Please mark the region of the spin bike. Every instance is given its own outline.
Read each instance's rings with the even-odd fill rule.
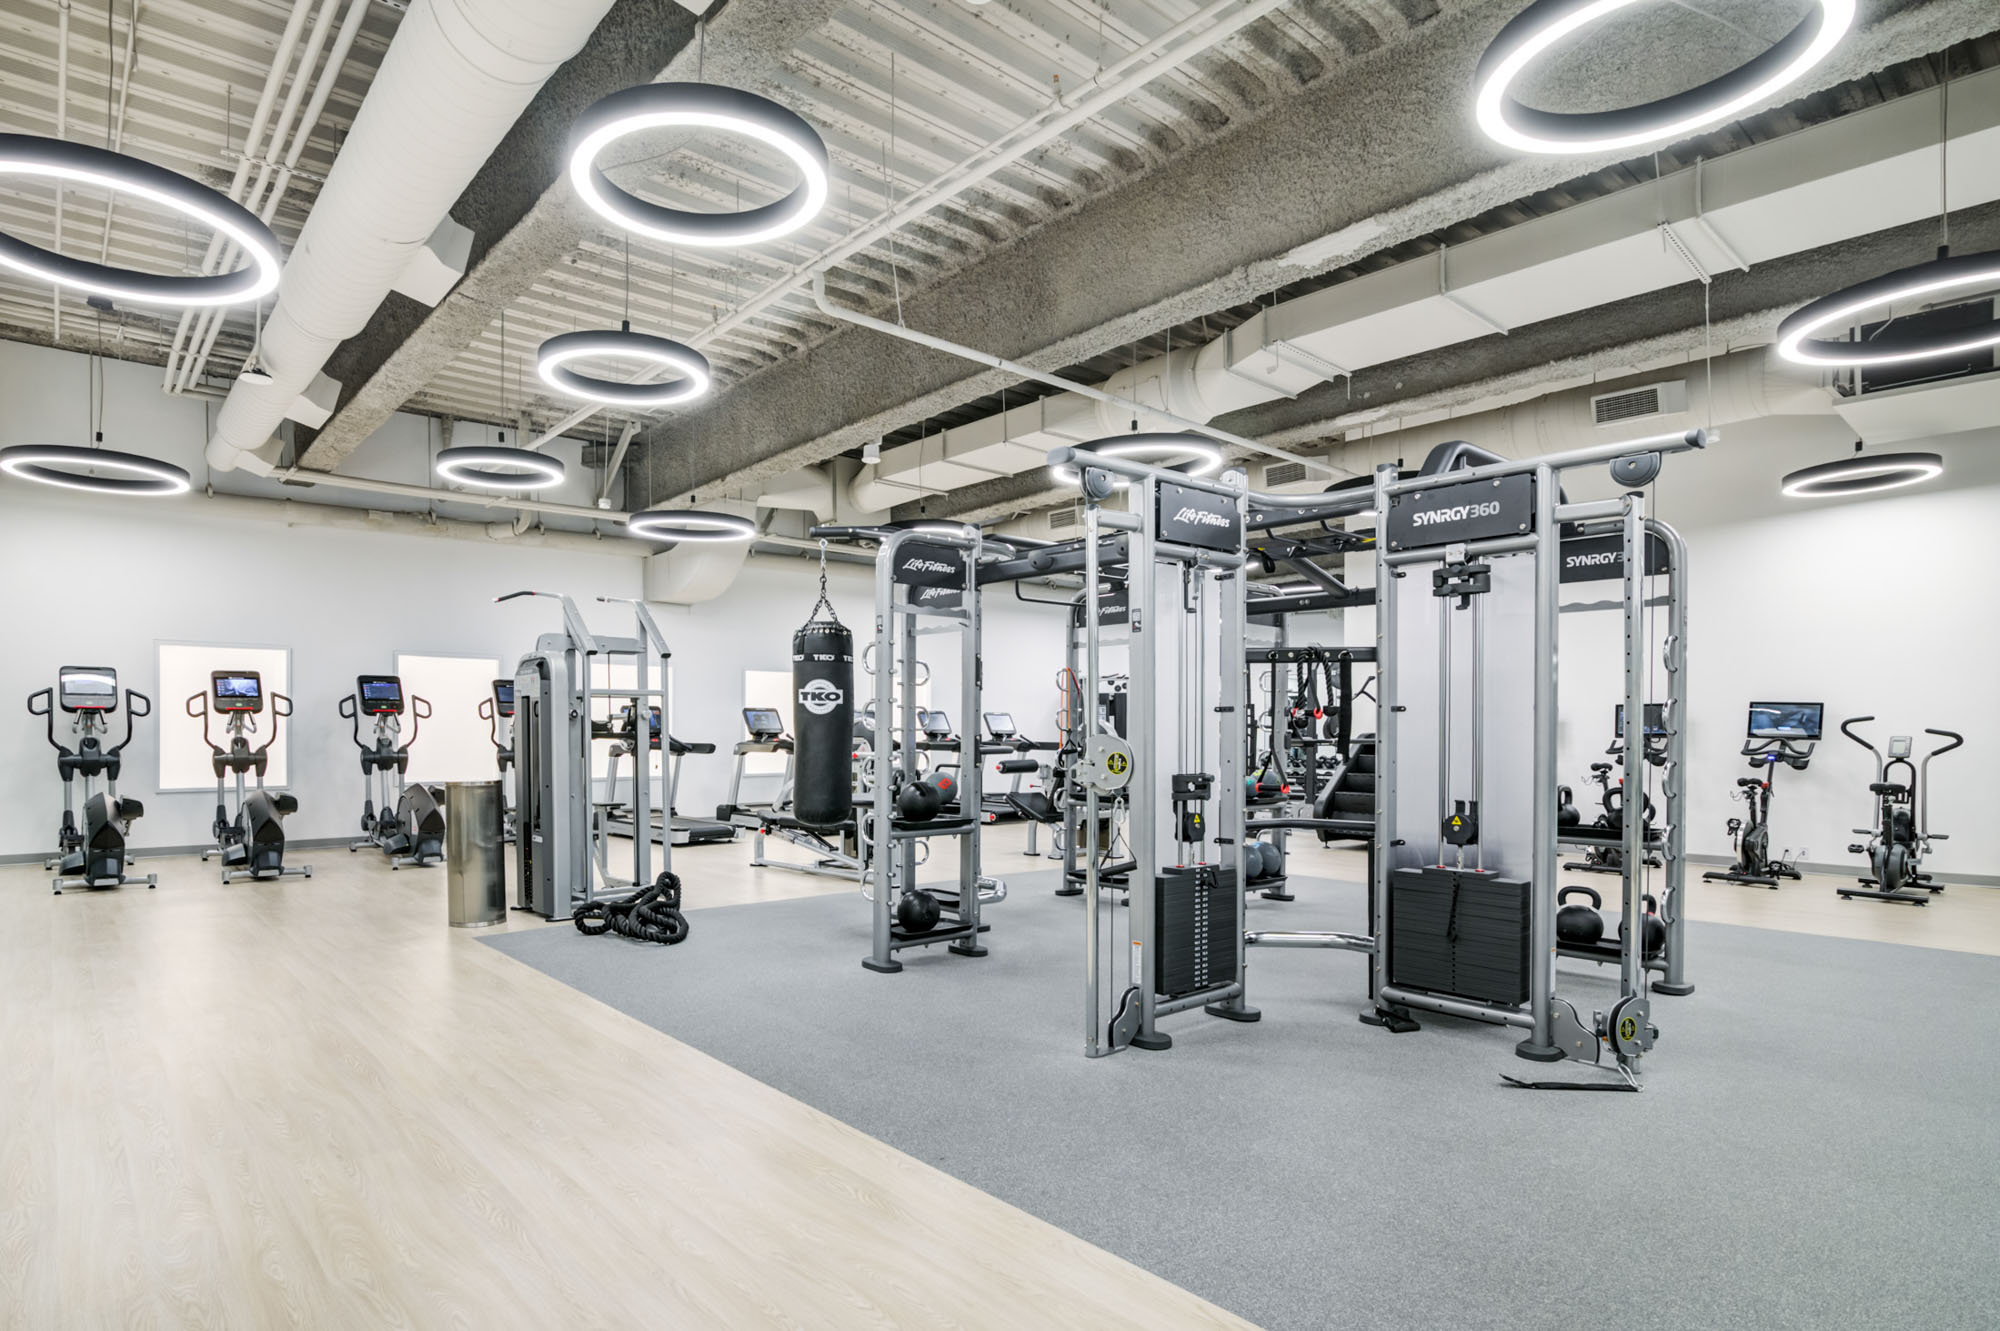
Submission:
[[[418,734],[418,723],[432,714],[429,701],[413,695],[406,701],[400,678],[394,675],[358,675],[355,692],[340,701],[340,716],[351,721],[364,777],[364,808],[360,825],[364,835],[350,844],[350,852],[371,846],[385,852],[393,869],[409,866],[427,867],[443,862],[445,819],[439,787],[406,781],[411,746]],[[372,718],[373,734],[365,740],[359,730],[361,716]],[[412,718],[408,739],[402,736],[402,718],[407,713]]]
[[[1876,780],[1868,787],[1877,800],[1877,827],[1854,829],[1871,839],[1865,844],[1849,845],[1849,853],[1867,855],[1872,875],[1860,878],[1861,887],[1836,889],[1842,899],[1862,898],[1924,906],[1944,888],[1919,868],[1922,855],[1929,852],[1931,841],[1948,839],[1945,834],[1928,832],[1928,766],[1931,760],[1964,744],[1964,736],[1952,731],[1926,728],[1925,733],[1950,741],[1923,756],[1921,773],[1912,759],[1912,736],[1890,736],[1886,755],[1850,728],[1875,718],[1866,715],[1841,722],[1841,732],[1871,752],[1876,762]],[[1908,777],[1904,780],[1891,780],[1898,768]]]
[[[28,695],[29,714],[47,718],[47,739],[56,750],[65,799],[57,855],[45,861],[45,868],[57,871],[52,890],[59,895],[65,886],[112,888],[142,882],[150,888],[156,887],[156,875],[127,876],[126,838],[132,822],[145,812],[140,801],[117,795],[122,750],[133,740],[133,721],[151,714],[151,699],[133,690],[125,689],[125,735],[118,744],[108,747],[108,714],[118,709],[119,688],[114,668],[66,666],[59,669],[58,685]],[[57,739],[53,715],[57,708],[69,715],[74,748]],[[83,777],[84,822],[80,829],[75,818],[74,779]],[[102,776],[105,790],[93,794],[92,782]]]
[[[1623,872],[1623,845],[1626,810],[1624,777],[1612,778],[1614,766],[1624,767],[1625,757],[1620,739],[1604,751],[1614,761],[1591,763],[1589,780],[1600,787],[1601,813],[1588,828],[1576,823],[1566,827],[1570,838],[1587,846],[1584,859],[1562,864],[1565,871],[1619,874]],[[1643,760],[1657,767],[1665,764],[1668,735],[1663,704],[1645,704],[1642,730]],[[1641,815],[1647,843],[1652,841],[1656,809],[1650,795],[1642,795]],[[1623,737],[1623,704],[1617,705],[1614,734]],[[1644,861],[1646,867],[1661,867],[1661,862],[1655,853],[1648,852]]]
[[[1752,703],[1749,708],[1745,742],[1740,753],[1762,777],[1738,778],[1733,798],[1745,800],[1747,818],[1731,818],[1727,826],[1738,856],[1731,868],[1706,872],[1703,880],[1734,882],[1777,890],[1777,878],[1801,879],[1800,870],[1786,861],[1770,858],[1768,816],[1776,765],[1784,765],[1798,771],[1806,771],[1821,733],[1822,704],[1814,703]]]
[[[262,880],[291,876],[312,877],[310,865],[286,867],[283,863],[285,847],[284,818],[298,809],[296,798],[288,793],[272,795],[264,789],[270,749],[278,735],[278,719],[292,715],[291,699],[275,692],[269,695],[272,720],[270,733],[261,745],[253,747],[248,736],[257,730],[256,717],[264,711],[265,697],[259,672],[252,670],[212,671],[210,692],[192,694],[185,703],[187,714],[202,721],[202,737],[211,750],[211,764],[217,780],[217,803],[212,829],[215,845],[200,855],[205,863],[212,854],[221,857],[221,879],[225,884],[243,878]],[[216,714],[224,715],[228,748],[216,743],[210,732],[210,718]],[[235,814],[229,812],[224,781],[231,772],[235,777]],[[245,775],[254,772],[257,786],[246,794]]]

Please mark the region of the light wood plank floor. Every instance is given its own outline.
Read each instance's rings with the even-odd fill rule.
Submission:
[[[378,857],[320,850],[314,879],[224,886],[192,858],[148,861],[163,886],[52,897],[36,867],[0,868],[5,1006],[0,1025],[0,1328],[243,1328],[1248,1327],[1185,1291],[917,1161],[445,927],[442,869],[389,872]],[[852,888],[748,869],[703,874],[703,901]]]
[[[442,870],[388,872],[378,857],[314,850],[315,879],[223,887],[192,858],[149,861],[163,887],[51,897],[39,868],[2,867],[0,1071],[6,1109],[0,1144],[0,1327],[966,1327],[1245,1327],[1238,1318],[902,1154],[443,926]],[[1956,886],[1926,909],[1837,900],[1832,879],[1810,879],[1777,892],[1698,882],[1690,892],[1694,918],[2000,954],[2000,890]],[[747,867],[748,843],[681,852],[691,908],[854,891],[851,883]],[[1294,839],[1296,872],[1358,879],[1364,857]],[[1021,855],[1024,827],[988,831],[987,869],[1005,876],[1054,866]],[[945,880],[956,870],[947,850],[921,876]],[[547,927],[516,913],[508,928]]]

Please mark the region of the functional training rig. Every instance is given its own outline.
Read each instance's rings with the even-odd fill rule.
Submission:
[[[108,715],[119,708],[117,675],[112,667],[65,666],[59,669],[57,687],[38,690],[26,699],[29,714],[45,717],[48,742],[56,749],[65,798],[57,854],[45,860],[45,868],[57,872],[51,887],[56,895],[65,887],[110,888],[142,882],[151,889],[157,885],[156,875],[127,875],[126,839],[131,823],[144,813],[142,802],[116,794],[122,752],[132,740],[134,720],[151,714],[151,699],[135,690],[124,689],[125,735],[116,745],[106,747],[109,731]],[[70,717],[74,749],[56,738],[54,712],[58,707]],[[79,775],[84,782],[82,827],[76,821],[74,782]],[[105,790],[93,793],[92,783],[101,776]]]
[[[982,761],[975,728],[963,725],[952,749],[920,739],[916,688],[926,670],[918,655],[919,638],[955,634],[959,660],[958,716],[968,723],[981,715],[981,603],[977,575],[985,549],[977,527],[928,523],[922,529],[840,526],[813,528],[815,539],[875,545],[875,613],[871,643],[862,651],[862,671],[873,676],[873,738],[859,790],[848,791],[853,820],[839,829],[854,851],[859,880],[871,906],[871,951],[861,964],[872,972],[893,973],[902,970],[897,951],[943,943],[953,956],[984,957],[982,906],[1005,899],[1006,884],[981,874],[980,847]],[[908,817],[897,807],[904,785],[933,778],[919,769],[919,754],[956,757],[955,792],[928,817]],[[917,886],[918,849],[938,837],[958,838],[958,879],[955,889]],[[796,781],[806,781],[810,756],[806,722],[795,719]]]
[[[312,877],[311,865],[285,866],[284,818],[298,809],[296,798],[288,793],[271,794],[265,787],[270,750],[277,738],[279,721],[293,714],[290,697],[273,692],[268,695],[271,729],[261,745],[251,746],[249,736],[257,730],[257,717],[264,712],[267,700],[259,672],[252,670],[221,670],[212,672],[209,692],[192,694],[184,705],[189,716],[199,718],[217,783],[215,816],[211,827],[216,845],[201,852],[204,863],[212,854],[221,860],[221,881],[274,879],[289,876]],[[228,749],[216,743],[210,731],[210,719],[216,712],[224,716]],[[231,814],[227,801],[226,779],[235,776],[235,812]],[[255,773],[255,790],[246,790],[246,774]]]
[[[629,704],[635,716],[646,716],[654,706],[668,716],[670,648],[644,602],[600,597],[599,602],[629,605],[636,626],[632,637],[602,636],[588,627],[573,600],[564,594],[520,590],[497,598],[544,597],[561,603],[564,630],[539,636],[534,651],[520,659],[514,682],[515,718],[513,744],[516,779],[516,907],[561,921],[605,903],[624,903],[659,886],[664,894],[671,876],[671,843],[659,843],[660,874],[652,869],[653,837],[630,836],[632,872],[629,879],[614,876],[609,862],[607,817],[614,807],[629,807],[634,826],[649,826],[656,803],[649,761],[635,760],[628,806],[611,792],[597,799],[592,744],[619,738],[607,715],[614,701]],[[601,683],[622,668],[630,671],[630,686]],[[678,879],[671,882],[674,905],[678,906]]]
[[[1133,616],[1129,745],[1097,732],[1079,770],[1089,791],[1086,833],[1094,841],[1100,798],[1129,782],[1134,866],[1128,974],[1108,1025],[1100,1022],[1103,975],[1095,855],[1086,857],[1086,1054],[1168,1046],[1156,1018],[1193,1007],[1236,1020],[1256,1019],[1245,998],[1244,943],[1357,951],[1370,957],[1370,1023],[1398,1033],[1417,1030],[1420,1010],[1519,1028],[1522,1058],[1597,1062],[1608,1048],[1622,1081],[1573,1084],[1582,1089],[1636,1087],[1636,1065],[1655,1039],[1649,992],[1690,993],[1681,970],[1686,554],[1676,532],[1646,515],[1644,493],[1666,454],[1704,446],[1696,432],[1514,461],[1460,443],[1441,447],[1414,476],[1386,465],[1368,488],[1305,496],[1258,494],[1072,448],[1051,451],[1050,465],[1079,467],[1084,489],[1085,690],[1096,694],[1100,563],[1124,564]],[[1243,533],[1372,513],[1381,515],[1375,549],[1378,731],[1373,819],[1243,819]],[[1557,645],[1565,562],[1583,554],[1622,583],[1625,752],[1642,753],[1651,636],[1648,577],[1666,577],[1664,824],[1649,847],[1640,818],[1623,826],[1623,941],[1580,955],[1620,965],[1620,997],[1589,1022],[1555,992],[1558,819]],[[1270,932],[1244,937],[1240,867],[1243,836],[1279,827],[1371,835],[1371,935]],[[1564,471],[1605,464],[1626,492],[1613,500],[1569,504],[1558,486]],[[1664,941],[1650,956],[1643,927],[1647,851],[1664,858]],[[1131,481],[1129,512],[1103,511],[1115,477]],[[1217,727],[1213,794],[1203,789],[1210,725]],[[1219,630],[1219,675],[1207,666],[1208,636]],[[1173,894],[1189,880],[1198,886],[1190,903]],[[1640,799],[1648,764],[1635,764]]]

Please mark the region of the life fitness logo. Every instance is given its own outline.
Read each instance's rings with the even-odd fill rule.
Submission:
[[[1411,518],[1413,525],[1425,526],[1459,522],[1497,515],[1502,507],[1497,500],[1418,512]]]
[[[1186,505],[1173,514],[1176,522],[1215,527],[1227,527],[1230,523],[1226,516],[1216,511],[1200,509]]]
[[[1565,566],[1571,568],[1583,568],[1598,567],[1617,563],[1622,557],[1620,552],[1613,551],[1573,554],[1565,559]]]
[[[955,565],[934,559],[921,557],[913,557],[905,562],[903,569],[907,572],[919,572],[941,574],[955,574],[960,571]]]
[[[841,689],[826,679],[814,679],[801,686],[797,696],[799,704],[814,715],[821,716],[827,715],[843,702],[844,694]]]

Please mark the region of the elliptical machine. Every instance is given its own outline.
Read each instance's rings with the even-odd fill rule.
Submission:
[[[1800,771],[1806,770],[1821,735],[1823,704],[1754,702],[1749,705],[1746,740],[1740,752],[1762,776],[1737,779],[1733,797],[1745,800],[1747,818],[1731,818],[1727,826],[1738,856],[1734,865],[1727,869],[1704,872],[1704,880],[1734,882],[1777,890],[1777,878],[1801,879],[1801,874],[1791,863],[1769,857],[1768,814],[1775,766],[1782,764]]]
[[[1863,898],[1927,906],[1931,896],[1945,889],[1919,868],[1922,855],[1929,851],[1931,841],[1948,839],[1945,834],[1929,832],[1927,818],[1929,761],[1964,744],[1963,735],[1946,730],[1926,728],[1925,733],[1951,741],[1923,756],[1921,773],[1912,759],[1912,736],[1890,736],[1886,755],[1850,728],[1875,719],[1871,715],[1842,721],[1841,731],[1874,755],[1877,779],[1868,787],[1877,800],[1877,827],[1854,829],[1871,840],[1848,846],[1849,853],[1867,855],[1872,876],[1860,878],[1861,887],[1836,889],[1842,899]],[[1907,775],[1907,780],[1891,780],[1897,768]]]
[[[132,822],[144,814],[142,802],[117,795],[122,750],[133,740],[133,721],[151,714],[151,699],[133,690],[125,689],[125,736],[116,746],[104,746],[109,734],[108,714],[118,709],[119,688],[114,668],[66,666],[59,668],[58,686],[37,691],[26,699],[29,714],[46,717],[48,741],[58,752],[58,766],[64,790],[64,807],[59,834],[59,853],[45,861],[45,868],[57,871],[51,887],[59,896],[65,886],[111,888],[142,882],[150,888],[156,887],[156,875],[127,876],[126,838]],[[53,726],[56,707],[70,716],[74,749],[58,739]],[[80,829],[75,818],[74,781],[80,774],[84,783],[84,822]],[[91,785],[98,776],[104,779],[104,791],[93,793]]]
[[[517,801],[510,801],[505,792],[506,774],[514,768],[513,721],[515,714],[515,681],[511,679],[494,679],[491,696],[480,703],[478,715],[489,722],[490,738],[496,750],[496,760],[503,782],[503,844],[513,844],[517,836]]]
[[[392,869],[408,866],[425,867],[442,863],[445,820],[439,787],[406,781],[411,746],[418,734],[418,723],[432,714],[429,701],[412,695],[406,702],[400,678],[394,675],[358,675],[356,691],[340,701],[340,716],[351,721],[364,777],[364,808],[360,825],[365,836],[350,843],[350,851],[373,846],[388,855]],[[373,718],[373,736],[363,739],[358,726],[363,715]],[[402,719],[407,710],[412,722],[407,740],[402,735]]]
[[[212,828],[216,844],[200,856],[205,863],[212,854],[221,858],[221,879],[225,884],[243,878],[262,880],[291,876],[312,877],[310,865],[286,867],[283,863],[285,844],[283,819],[298,809],[296,798],[288,793],[269,794],[264,785],[271,747],[278,735],[277,719],[292,715],[291,699],[281,694],[271,693],[272,731],[262,744],[252,748],[248,736],[257,730],[256,717],[264,710],[265,696],[257,670],[212,671],[210,692],[191,695],[185,705],[188,715],[202,720],[202,737],[211,749],[211,764],[217,779],[216,813]],[[229,748],[217,744],[210,733],[210,717],[217,713],[225,715]],[[230,815],[225,790],[226,775],[234,773],[236,813]],[[246,793],[245,776],[254,771],[257,788]]]

